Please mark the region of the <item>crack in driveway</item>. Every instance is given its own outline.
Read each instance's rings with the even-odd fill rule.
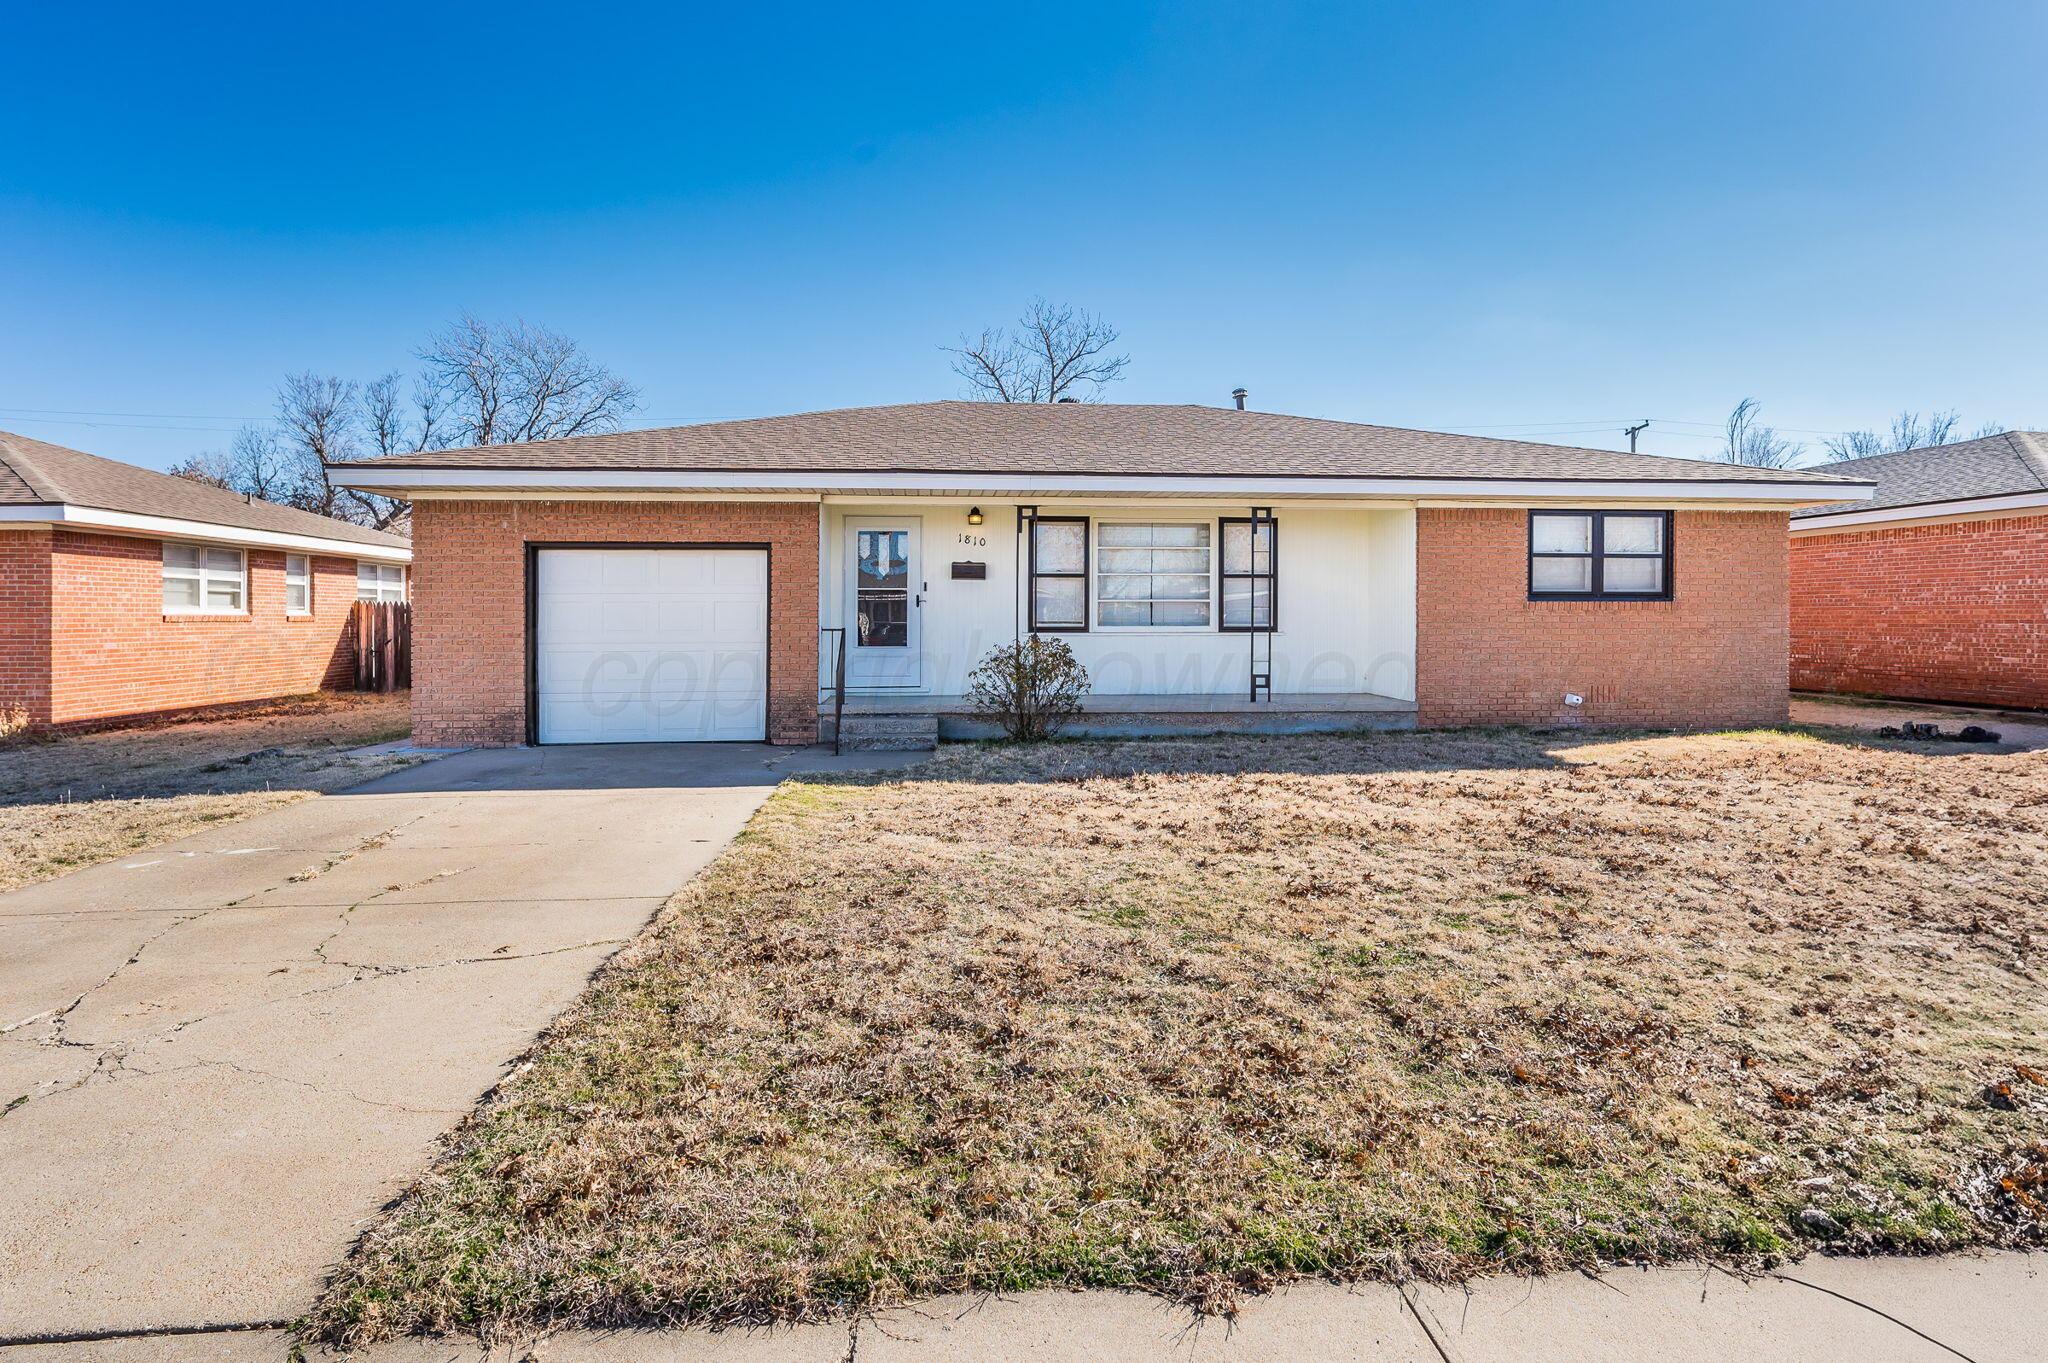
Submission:
[[[144,958],[150,948],[180,929],[295,883],[311,881],[365,854],[387,845],[394,835],[428,817],[426,811],[363,838],[354,847],[329,855],[318,866],[291,874],[282,881],[198,910],[178,911],[171,921],[150,934],[99,980],[64,1004],[0,1026],[0,1039],[42,1022],[49,1026],[48,1034],[28,1038],[41,1045],[94,1051],[94,1064],[86,1073],[71,1082],[44,1092],[13,1096],[0,1111],[0,1121],[13,1116],[28,1106],[82,1088],[96,1080],[121,1073],[134,1047],[176,1032],[204,1018],[190,1019],[162,1034],[118,1041],[94,1042],[72,1038],[68,1033],[73,1014],[91,998],[109,987]]]

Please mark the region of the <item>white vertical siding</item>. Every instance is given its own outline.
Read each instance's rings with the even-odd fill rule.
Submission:
[[[1370,693],[1402,700],[1414,700],[1415,606],[1415,513],[1410,507],[1369,510],[1279,507],[1279,628],[1273,639],[1273,683],[1275,692]],[[1014,503],[979,503],[986,519],[980,528],[967,525],[968,503],[899,500],[828,506],[821,611],[825,625],[845,623],[848,569],[845,522],[850,518],[916,519],[923,533],[924,601],[920,691],[948,696],[964,691],[967,674],[988,649],[1013,638],[1021,595],[1016,574],[1023,564]],[[1062,634],[1090,672],[1097,694],[1241,694],[1248,684],[1248,636],[1218,631],[1212,626],[1198,630],[1092,628],[1087,634]],[[1153,501],[1138,505],[1040,504],[1043,513],[1129,520],[1206,521],[1247,514],[1247,509]],[[954,580],[949,573],[954,561],[985,563],[986,580]]]

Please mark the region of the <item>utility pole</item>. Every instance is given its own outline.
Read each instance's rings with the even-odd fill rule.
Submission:
[[[1635,453],[1637,449],[1637,435],[1650,424],[1650,419],[1645,419],[1641,422],[1625,428],[1625,432],[1630,442],[1630,452]]]

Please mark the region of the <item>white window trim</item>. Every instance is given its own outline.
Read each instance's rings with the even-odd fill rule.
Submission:
[[[162,615],[184,617],[207,616],[221,618],[247,617],[250,613],[250,595],[247,551],[239,548],[188,541],[164,540],[160,552],[160,603]],[[207,602],[209,581],[226,575],[206,567],[206,555],[211,552],[235,553],[239,565],[236,575],[239,581],[241,606],[233,609],[208,608]],[[192,607],[178,607],[162,601],[162,583],[175,577],[195,580],[199,583],[198,604]],[[199,565],[194,570],[174,569],[164,558],[173,546],[197,550]]]
[[[409,599],[409,574],[405,565],[364,560],[357,560],[357,601],[379,604],[405,604]],[[363,571],[367,568],[377,572],[379,578],[375,596],[367,597],[363,595]],[[385,596],[382,575],[385,570],[395,570],[398,575],[396,596]]]
[[[1220,633],[1220,537],[1216,520],[1150,516],[1144,517],[1091,518],[1090,531],[1091,539],[1087,586],[1090,606],[1090,633],[1140,635],[1149,637],[1211,635]],[[1100,533],[1103,525],[1198,526],[1207,528],[1211,536],[1208,598],[1209,620],[1206,625],[1109,625],[1101,622],[1100,580],[1103,574]]]
[[[302,618],[314,614],[313,587],[313,557],[307,554],[288,553],[285,557],[285,612],[288,618]],[[293,580],[292,564],[295,560],[303,565],[303,583],[305,591],[305,605],[295,610],[291,603]]]

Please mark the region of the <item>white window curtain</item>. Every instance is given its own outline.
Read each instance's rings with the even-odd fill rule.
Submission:
[[[1665,512],[1542,512],[1531,512],[1529,543],[1529,589],[1532,596],[1595,598],[1658,598],[1670,595],[1670,514]]]
[[[1226,519],[1222,523],[1222,628],[1226,630],[1271,629],[1277,577],[1275,523],[1262,520],[1255,540],[1251,520]]]
[[[1032,521],[1029,565],[1031,626],[1034,631],[1079,632],[1087,630],[1087,519],[1042,517]]]
[[[244,611],[246,599],[246,562],[243,551],[192,544],[165,542],[162,552],[162,607],[165,614],[230,614]]]
[[[1213,531],[1209,523],[1105,523],[1098,527],[1096,581],[1097,622],[1103,627],[1205,627],[1211,623],[1213,584]]]

